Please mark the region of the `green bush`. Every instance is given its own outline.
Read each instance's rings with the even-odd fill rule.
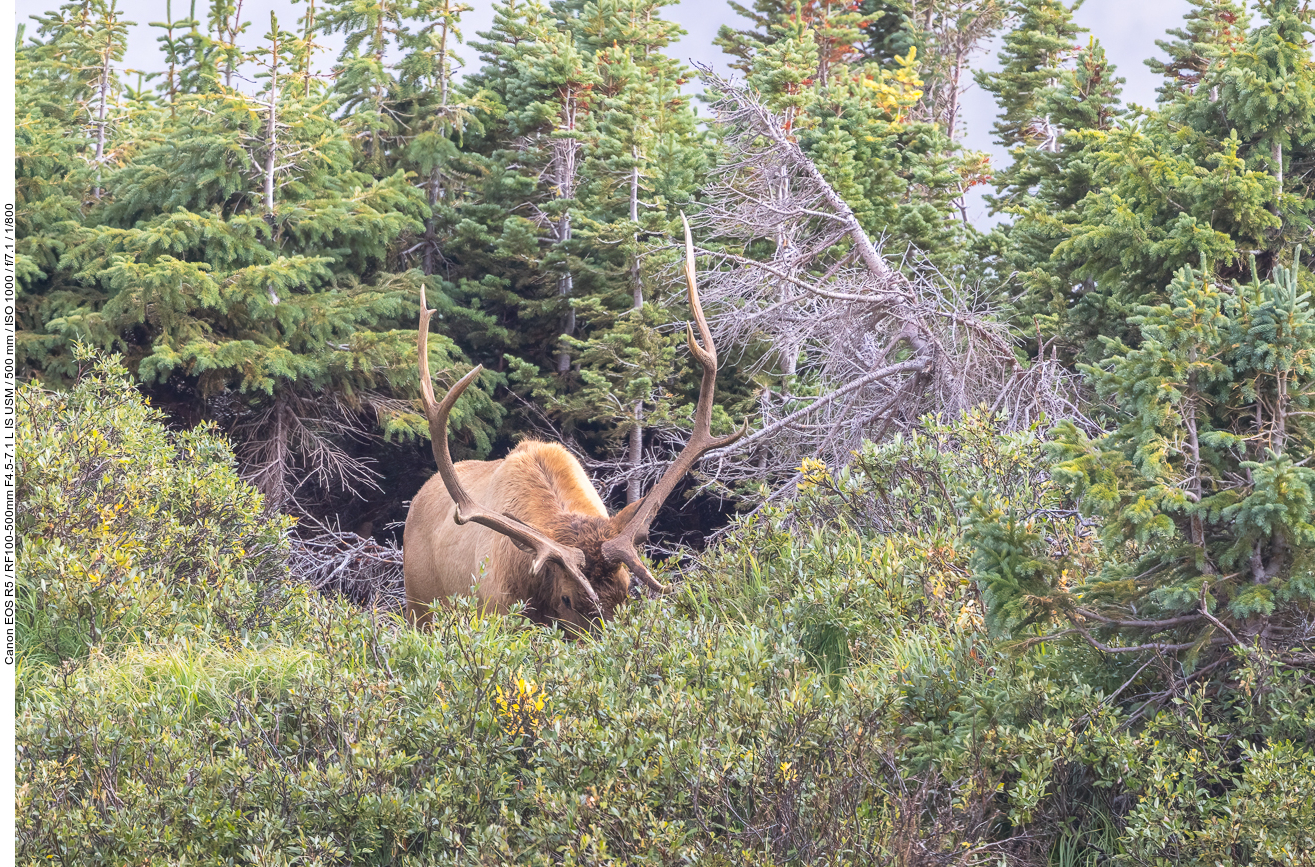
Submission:
[[[25,666],[82,658],[92,646],[112,647],[136,640],[156,641],[175,634],[237,635],[267,624],[284,589],[287,519],[265,515],[262,498],[238,478],[228,444],[208,425],[181,433],[166,430],[163,414],[147,405],[117,360],[93,359],[83,352],[78,361],[88,369],[70,392],[51,392],[29,383],[18,390],[17,515],[19,592],[17,600],[19,656]]]
[[[1257,656],[1243,659],[1236,690],[1211,697],[1203,687],[1181,696],[1142,725],[1099,734],[1086,753],[1106,787],[1117,781],[1130,805],[1122,819],[1119,863],[1163,867],[1179,864],[1307,865],[1315,863],[1315,698],[1307,675],[1274,666],[1272,660]]]
[[[1045,493],[1027,437],[1003,438],[980,416],[864,452],[846,473],[809,467],[799,499],[787,508],[761,510],[686,568],[680,593],[632,604],[601,632],[573,643],[515,617],[484,617],[468,599],[443,607],[431,632],[414,631],[397,618],[302,591],[283,591],[280,616],[260,628],[228,630],[223,583],[177,584],[178,605],[131,641],[126,634],[27,682],[17,712],[18,853],[21,864],[385,864],[1013,864],[1309,863],[1315,702],[1298,674],[1249,658],[1246,681],[1226,700],[1199,695],[1142,717],[1115,692],[1135,671],[1104,663],[1091,647],[1054,644],[1009,649],[987,634],[970,574],[971,547],[944,517],[957,508],[948,480],[994,474],[996,494],[1020,505]],[[232,599],[259,611],[264,578],[232,578]],[[178,534],[192,532],[187,514],[177,514]],[[162,474],[195,472],[186,462]]]
[[[1296,267],[1275,266],[1271,279],[1231,285],[1184,266],[1166,289],[1166,303],[1141,306],[1129,320],[1142,334],[1138,348],[1105,338],[1106,356],[1099,367],[1086,367],[1089,379],[1108,403],[1113,430],[1091,439],[1066,420],[1056,427],[1055,476],[1099,528],[1105,557],[1083,573],[1066,605],[1076,625],[1106,642],[1177,651],[1186,671],[1228,659],[1232,646],[1259,644],[1269,651],[1301,659],[1309,655],[1309,621],[1315,613],[1315,467],[1309,466],[1315,440],[1315,313]],[[1036,611],[1054,601],[1049,579],[1063,558],[1043,557],[1032,584],[1001,590],[1012,605]],[[1021,539],[999,546],[1017,551],[1039,547]]]
[[[318,863],[837,863],[915,862],[913,852],[967,853],[982,862],[1008,838],[1036,823],[1055,761],[1018,757],[1019,745],[1054,756],[1072,736],[1062,725],[1038,725],[1036,717],[1055,710],[1064,690],[1054,683],[1018,679],[1018,667],[972,641],[909,636],[896,660],[854,666],[836,689],[815,671],[784,618],[757,625],[680,614],[664,602],[632,606],[599,637],[572,644],[512,619],[480,617],[467,602],[452,606],[429,635],[318,597],[298,597],[295,610],[307,631],[279,642],[249,638],[231,649],[184,640],[92,659],[74,673],[32,690],[19,718],[21,856],[32,863],[54,854],[75,862]]]

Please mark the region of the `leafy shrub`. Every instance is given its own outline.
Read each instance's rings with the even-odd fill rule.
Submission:
[[[173,863],[182,860],[263,863],[723,863],[927,863],[954,852],[993,862],[993,852],[1020,851],[1005,823],[1030,828],[1054,762],[1018,759],[1019,744],[1053,756],[1072,736],[1063,726],[1036,726],[1034,717],[1057,705],[1058,685],[1021,680],[988,649],[963,639],[938,646],[918,635],[896,662],[855,665],[836,689],[815,672],[784,621],[757,625],[678,615],[663,602],[631,607],[598,638],[571,644],[511,619],[480,616],[466,600],[453,605],[429,635],[315,596],[297,596],[291,606],[306,631],[275,641],[252,636],[230,647],[179,639],[110,656],[98,654],[74,672],[32,689],[19,716],[21,858],[36,862],[53,853],[75,862]],[[1013,732],[984,743],[979,731]]]
[[[1116,780],[1131,805],[1123,817],[1118,863],[1142,865],[1207,864],[1298,865],[1315,863],[1315,698],[1309,676],[1276,665],[1273,657],[1244,656],[1238,688],[1213,697],[1202,687],[1178,698],[1138,728],[1125,727],[1095,736],[1086,756],[1095,763],[1106,787]]]
[[[18,619],[19,655],[26,665],[84,657],[92,646],[115,646],[133,640],[197,632],[236,635],[267,623],[283,590],[286,520],[265,515],[262,498],[238,478],[229,446],[209,427],[174,433],[164,427],[162,414],[148,406],[116,359],[95,360],[83,353],[78,360],[89,368],[70,392],[49,392],[32,383],[19,389],[17,444]]]
[[[980,416],[865,452],[846,473],[811,469],[797,503],[759,511],[688,568],[682,593],[629,605],[601,632],[572,643],[514,617],[485,617],[470,599],[454,599],[437,614],[432,632],[413,631],[398,618],[306,592],[284,592],[282,616],[264,629],[229,631],[180,604],[175,623],[146,641],[101,641],[90,653],[27,685],[17,713],[19,858],[23,863],[424,864],[793,864],[1302,863],[1312,856],[1309,771],[1315,750],[1315,701],[1300,676],[1249,657],[1247,680],[1227,703],[1193,694],[1159,714],[1116,701],[1131,672],[1085,645],[1002,646],[986,632],[971,579],[971,548],[951,526],[922,526],[958,509],[949,481],[988,472],[1019,507],[1046,495],[1026,440],[999,440]],[[879,498],[902,485],[922,503],[904,510]],[[179,585],[202,605],[225,592],[213,584]],[[262,584],[243,579],[244,599],[259,600]],[[957,456],[944,442],[980,449],[972,458]]]
[[[871,863],[890,859],[912,864],[953,853],[984,860],[1000,849],[1014,791],[1006,745],[987,752],[963,750],[979,720],[993,725],[999,715],[979,707],[988,697],[1024,728],[1055,701],[1033,695],[1058,688],[1008,674],[973,617],[958,619],[972,592],[965,580],[938,578],[948,556],[962,576],[966,553],[921,555],[915,538],[886,539],[836,511],[837,486],[818,480],[794,508],[763,512],[703,559],[678,597],[633,605],[602,634],[573,644],[514,619],[481,617],[468,600],[456,600],[428,633],[318,597],[290,593],[287,628],[248,633],[229,643],[198,629],[91,659],[29,690],[19,716],[21,847],[25,859],[209,861],[356,863]],[[937,728],[950,707],[960,722]]]

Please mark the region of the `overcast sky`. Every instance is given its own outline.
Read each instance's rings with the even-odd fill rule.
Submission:
[[[1158,81],[1142,61],[1160,54],[1154,43],[1170,28],[1177,27],[1188,7],[1186,0],[1089,0],[1077,10],[1076,19],[1103,43],[1120,76],[1127,79],[1123,95],[1124,101],[1146,105],[1153,102]],[[679,22],[688,33],[671,52],[681,59],[703,62],[724,71],[729,59],[712,43],[720,25],[743,26],[743,22],[723,0],[684,0],[667,14]],[[127,20],[135,21],[124,66],[153,72],[163,67],[156,40],[159,32],[146,25],[165,19],[165,0],[118,0]],[[1005,156],[991,144],[990,130],[996,108],[988,96],[971,87],[964,100],[965,144],[991,153],[997,162]],[[271,9],[278,14],[281,26],[288,27],[306,8],[289,0],[243,0],[243,19],[253,22],[246,37],[252,46],[267,29]],[[475,8],[464,16],[461,27],[468,42],[491,26],[493,0],[465,0]],[[19,0],[16,12],[21,23],[34,11],[58,8],[59,0]],[[973,61],[977,67],[994,68],[995,44]],[[970,216],[980,224],[984,214],[979,198],[970,203]],[[471,67],[479,63],[475,51],[467,46],[458,52]],[[191,0],[174,0],[174,17],[184,17]],[[203,19],[208,0],[197,0],[198,17]],[[336,52],[341,44],[327,46]]]

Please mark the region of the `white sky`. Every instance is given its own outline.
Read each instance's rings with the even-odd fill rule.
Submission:
[[[1186,0],[1087,0],[1075,14],[1076,20],[1100,40],[1121,76],[1126,78],[1123,101],[1148,105],[1153,103],[1159,80],[1144,64],[1143,59],[1161,54],[1154,44],[1167,30],[1178,26],[1188,7]],[[712,43],[720,25],[746,26],[724,0],[685,0],[667,12],[689,32],[671,51],[682,60],[707,63],[725,72],[729,59]],[[118,0],[126,18],[137,23],[131,31],[124,67],[152,71],[160,69],[163,63],[155,40],[160,31],[146,25],[166,18],[166,0]],[[990,130],[996,109],[989,96],[971,85],[964,101],[965,145],[989,152],[997,163],[1008,158],[991,144]],[[271,9],[278,14],[281,26],[289,29],[306,7],[291,0],[243,0],[242,19],[253,22],[246,36],[251,46],[267,31]],[[461,28],[467,41],[478,40],[477,33],[488,29],[492,22],[492,0],[465,0],[475,8],[463,17]],[[35,11],[58,8],[59,0],[19,0],[15,14],[21,24]],[[979,196],[969,204],[970,217],[979,225],[987,222]],[[975,59],[976,66],[993,67],[996,44]],[[476,52],[467,45],[457,51],[472,69],[479,63]],[[174,0],[174,16],[181,19],[187,12],[191,0]],[[203,20],[209,0],[197,0],[198,17]],[[341,41],[328,47],[336,54]]]

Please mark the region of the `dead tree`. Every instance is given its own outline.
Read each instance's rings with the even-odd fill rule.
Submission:
[[[718,98],[712,109],[723,136],[723,155],[703,196],[705,206],[695,220],[697,236],[717,246],[701,251],[699,276],[718,344],[756,359],[763,381],[758,428],[733,446],[707,455],[702,470],[722,482],[757,481],[776,487],[789,480],[806,457],[821,458],[832,466],[844,464],[863,441],[912,428],[926,412],[953,416],[981,403],[1004,415],[1011,429],[1029,424],[1040,415],[1080,417],[1071,376],[1054,360],[1020,364],[1007,328],[992,313],[989,301],[909,251],[892,263],[781,122],[752,91],[703,70]]]
[[[310,505],[330,501],[335,494],[346,493],[362,498],[364,490],[378,491],[378,474],[371,459],[354,455],[345,446],[374,442],[376,419],[411,411],[410,403],[370,391],[356,395],[352,402],[332,391],[307,396],[293,389],[281,392],[267,406],[255,411],[239,412],[229,426],[238,446],[243,478],[263,493],[270,508],[306,517]]]

